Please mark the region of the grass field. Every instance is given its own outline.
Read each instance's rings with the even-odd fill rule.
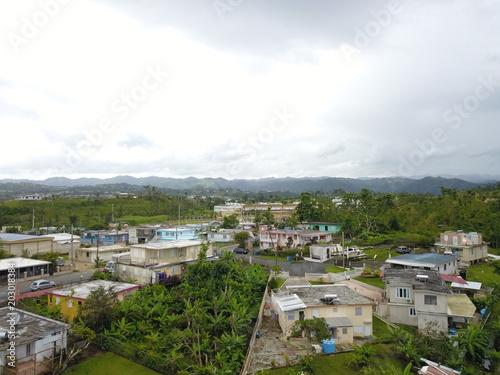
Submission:
[[[377,287],[383,289],[385,289],[385,283],[382,278],[378,277],[368,278],[360,276],[361,277],[355,277],[354,279],[361,282]]]
[[[104,354],[72,367],[65,372],[65,374],[78,375],[104,375],[115,374],[138,375],[154,375],[158,373],[143,366],[110,352]]]
[[[500,283],[500,275],[494,272],[495,268],[493,267],[491,263],[479,263],[481,264],[474,265],[467,268],[467,280],[470,281],[481,282],[483,286],[493,287],[496,283]]]

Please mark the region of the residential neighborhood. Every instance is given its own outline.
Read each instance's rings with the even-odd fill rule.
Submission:
[[[301,211],[308,200],[304,199],[291,205],[249,204],[232,204],[213,206],[214,217],[220,214],[221,220],[205,221],[198,218],[183,223],[153,222],[130,226],[127,222],[108,223],[107,228],[57,232],[49,234],[0,233],[1,247],[7,257],[0,260],[0,280],[6,283],[14,276],[20,284],[47,280],[47,288],[26,290],[18,287],[15,293],[18,297],[20,316],[38,316],[60,322],[65,329],[65,347],[55,351],[53,356],[66,355],[68,342],[73,342],[72,330],[84,321],[90,327],[97,328],[81,314],[88,313],[87,299],[93,302],[94,294],[110,300],[102,306],[116,306],[117,320],[100,320],[107,327],[105,331],[96,333],[107,349],[119,354],[125,350],[122,346],[144,327],[131,329],[136,320],[127,318],[129,308],[139,309],[148,294],[157,302],[144,307],[158,323],[164,321],[161,314],[170,314],[176,322],[181,316],[172,303],[182,293],[199,293],[188,288],[197,285],[207,297],[212,293],[229,293],[230,267],[243,267],[239,272],[252,272],[238,281],[251,280],[258,274],[263,286],[255,285],[255,302],[237,308],[254,310],[253,318],[241,321],[249,341],[242,362],[228,362],[243,374],[254,374],[277,367],[300,366],[300,359],[309,355],[322,356],[333,353],[349,356],[366,345],[375,345],[381,339],[380,324],[386,325],[388,331],[401,327],[413,330],[414,335],[457,342],[473,327],[482,327],[491,320],[491,309],[476,303],[495,291],[488,281],[476,281],[474,267],[492,266],[494,260],[481,232],[440,231],[438,241],[431,237],[424,245],[398,241],[389,246],[350,238],[342,223],[322,220],[289,220]],[[441,366],[442,358],[425,353],[425,361],[411,362],[415,372],[454,371],[453,366]],[[48,372],[48,356],[44,355],[44,365],[36,364],[39,357],[30,354],[38,344],[34,344],[28,349],[18,351],[28,366]],[[83,277],[82,269],[92,270],[92,278]],[[182,303],[189,307],[196,300],[191,298]],[[167,329],[155,326],[151,321],[150,331]],[[215,306],[209,309],[213,317],[219,313]],[[342,203],[342,209],[352,213],[352,208]],[[136,337],[137,345],[150,345]],[[171,297],[161,296],[170,291],[174,293]],[[236,321],[227,324],[236,330]],[[72,274],[82,278],[69,280]],[[359,370],[363,365],[350,364]]]

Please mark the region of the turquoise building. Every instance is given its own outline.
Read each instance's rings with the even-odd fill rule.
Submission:
[[[336,233],[340,233],[341,231],[341,225],[340,223],[336,223],[316,222],[312,222],[308,223],[309,227],[307,227],[311,230],[315,230],[323,232],[330,232],[334,234]]]

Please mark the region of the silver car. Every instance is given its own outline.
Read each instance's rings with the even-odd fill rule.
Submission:
[[[45,280],[37,280],[33,282],[32,282],[30,286],[31,291],[35,291],[52,288],[56,286],[54,282],[53,281]]]

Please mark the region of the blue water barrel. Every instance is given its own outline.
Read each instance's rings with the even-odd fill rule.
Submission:
[[[293,261],[293,258],[290,256],[288,256],[287,259],[289,261]]]
[[[326,354],[330,354],[335,353],[336,349],[335,339],[326,339],[324,340],[322,340],[322,348],[324,353]]]

